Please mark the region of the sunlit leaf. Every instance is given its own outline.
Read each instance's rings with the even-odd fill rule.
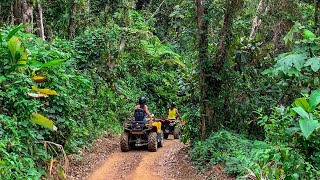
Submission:
[[[175,64],[181,67],[181,68],[185,68],[185,64],[181,61],[176,59],[168,59],[161,61],[164,63],[170,63]]]
[[[54,128],[54,124],[53,121],[47,118],[40,114],[34,113],[33,112],[31,119],[32,122],[34,123],[50,129],[53,129]]]
[[[299,124],[302,132],[304,136],[305,136],[307,140],[309,137],[315,129],[319,128],[319,122],[316,120],[312,120],[306,119],[308,120],[302,119],[304,120],[299,120]]]
[[[305,111],[310,112],[310,106],[306,99],[307,98],[297,98],[294,103],[295,103],[296,106],[301,107],[305,110]]]
[[[9,39],[8,43],[8,47],[10,51],[12,58],[16,59],[15,58],[16,56],[16,52],[18,51],[19,48],[20,50],[21,42],[18,37],[14,36],[13,37]]]
[[[0,166],[5,166],[6,164],[6,162],[2,160],[0,160]]]
[[[37,83],[45,82],[47,79],[45,77],[39,76],[35,76],[34,75],[33,80]]]
[[[305,29],[303,33],[303,37],[306,39],[316,38],[314,37],[316,37],[314,33],[306,29]]]
[[[21,60],[17,62],[17,65],[26,65],[27,63],[27,61],[21,61]]]
[[[41,93],[49,95],[58,95],[56,91],[49,89],[39,89],[34,86],[32,86],[32,88],[33,90],[38,92]]]

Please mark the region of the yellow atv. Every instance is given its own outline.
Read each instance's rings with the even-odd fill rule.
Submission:
[[[161,122],[155,119],[147,119],[138,121],[134,118],[128,122],[124,125],[124,131],[121,137],[120,143],[121,149],[124,153],[130,150],[131,148],[136,147],[148,145],[148,150],[153,152],[157,151],[158,147],[162,147],[163,145],[163,133],[161,129]]]

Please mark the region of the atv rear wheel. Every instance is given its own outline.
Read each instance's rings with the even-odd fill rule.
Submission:
[[[150,132],[148,135],[148,150],[152,152],[156,152],[158,147],[157,137],[157,133],[155,132]]]
[[[164,134],[164,139],[168,139],[169,134],[165,133]]]
[[[173,133],[174,139],[179,139],[180,137],[180,132],[178,128],[176,127],[175,126]]]
[[[124,132],[121,136],[120,142],[121,150],[121,151],[126,152],[128,152],[130,150],[129,139],[129,134],[128,132]]]
[[[160,136],[161,140],[160,138],[160,142],[158,142],[158,147],[163,147],[164,138],[164,134],[163,131],[161,131]]]

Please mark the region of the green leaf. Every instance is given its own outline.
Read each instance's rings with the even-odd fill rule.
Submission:
[[[292,108],[295,112],[299,114],[302,118],[306,119],[310,119],[309,114],[301,107],[294,107],[296,108]]]
[[[8,40],[12,38],[17,32],[29,26],[30,25],[24,25],[22,24],[18,26],[12,30],[11,30],[7,36],[7,38]]]
[[[314,33],[306,29],[305,29],[303,33],[303,37],[306,39],[316,38],[314,37],[316,37]]]
[[[34,123],[50,129],[54,129],[55,126],[54,125],[53,121],[52,121],[49,119],[40,114],[34,113],[33,112],[31,119],[32,122]]]
[[[54,60],[47,62],[42,65],[41,68],[55,66],[59,65],[63,65],[65,60]]]
[[[177,59],[168,59],[161,61],[164,63],[170,63],[175,64],[181,67],[181,68],[185,68],[185,64],[181,61]]]
[[[20,49],[21,43],[21,42],[18,37],[14,36],[13,37],[9,39],[8,43],[8,47],[12,56],[12,57],[14,60],[15,61],[16,57],[15,59],[17,51]]]
[[[0,166],[5,166],[6,165],[6,161],[0,160]]]
[[[302,132],[303,134],[306,138],[307,139],[308,139],[310,135],[311,135],[313,131],[319,127],[319,122],[316,120],[308,120],[302,119],[304,120],[299,120],[299,124]]]
[[[309,102],[311,110],[312,112],[320,102],[320,88],[319,88],[316,90],[312,91],[311,96],[310,94]]]
[[[311,66],[311,69],[315,72],[317,72],[319,70],[320,66],[320,57],[315,57],[308,59],[304,66]]]
[[[304,64],[307,57],[307,55],[305,54],[297,53],[289,54],[285,53],[287,54],[283,54],[278,57],[279,59],[275,65],[274,67],[277,71],[281,71],[286,74],[297,74],[294,72],[295,70],[300,71]]]
[[[302,107],[305,111],[310,112],[310,106],[306,99],[307,98],[297,98],[294,102],[294,104],[298,107]]]
[[[0,76],[0,83],[7,80],[6,79],[4,76]]]
[[[294,33],[298,32],[299,31],[299,27],[302,25],[298,22],[295,22],[294,26],[293,26],[286,36],[284,38],[285,44],[288,44],[288,42],[292,42]]]

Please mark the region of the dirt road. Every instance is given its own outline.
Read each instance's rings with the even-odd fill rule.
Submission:
[[[157,152],[150,152],[142,148],[132,150],[128,152],[121,152],[118,139],[114,139],[106,138],[94,143],[93,148],[82,153],[83,158],[80,163],[73,157],[71,168],[71,179],[82,180],[86,179],[91,180],[160,180],[164,179],[169,180],[181,180],[188,179],[197,180],[208,179],[204,176],[193,166],[188,153],[188,148],[189,147],[170,137],[165,141],[163,147],[159,148]],[[223,175],[221,179],[230,179],[229,177]]]

